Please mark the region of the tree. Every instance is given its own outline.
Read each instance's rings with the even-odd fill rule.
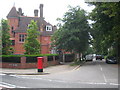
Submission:
[[[96,6],[95,7],[95,8],[90,15],[90,19],[96,22],[94,24],[93,22],[93,27],[91,31],[92,36],[93,34],[94,39],[93,44],[94,42],[94,48],[95,48],[97,53],[103,54],[107,54],[108,50],[108,48],[113,47],[114,47],[113,52],[114,50],[114,54],[117,50],[117,44],[119,47],[120,43],[120,30],[119,32],[120,26],[120,17],[119,19],[120,15],[120,2],[116,2],[118,3],[88,3]]]
[[[94,48],[89,46],[85,53],[85,55],[92,54],[96,53],[94,52]]]
[[[2,55],[2,27],[0,25],[0,55]]]
[[[25,51],[26,49],[26,54],[40,54],[40,43],[37,39],[38,35],[40,34],[38,30],[37,24],[35,23],[38,23],[33,21],[35,20],[31,20],[30,25],[27,27],[30,29],[27,29],[27,35],[24,45]]]
[[[8,21],[3,19],[1,20],[2,30],[2,54],[6,55],[10,54],[10,49],[11,43],[10,39],[9,28]]]
[[[63,24],[55,33],[52,38],[53,44],[54,45],[58,48],[56,49],[58,49],[71,52],[78,53],[79,53],[79,54],[84,52],[87,49],[88,45],[89,34],[88,33],[90,28],[87,21],[86,12],[79,7],[78,6],[74,8],[73,7],[69,7],[71,8],[67,11],[69,12],[66,12],[63,19],[58,19],[63,22]]]

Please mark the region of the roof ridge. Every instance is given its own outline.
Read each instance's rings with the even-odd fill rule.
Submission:
[[[8,12],[7,18],[14,17],[18,17],[19,15],[18,14],[15,6],[13,6],[9,13]]]

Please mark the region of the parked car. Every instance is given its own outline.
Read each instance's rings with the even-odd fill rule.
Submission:
[[[101,55],[96,55],[96,60],[101,60],[105,58]]]
[[[106,63],[111,64],[117,64],[118,63],[116,58],[112,56],[110,56],[106,58]]]
[[[92,61],[93,59],[93,55],[91,54],[87,55],[86,55],[85,59],[87,60],[85,61]]]

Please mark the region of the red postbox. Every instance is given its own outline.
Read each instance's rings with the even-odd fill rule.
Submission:
[[[38,72],[43,72],[43,57],[37,57],[38,63]]]

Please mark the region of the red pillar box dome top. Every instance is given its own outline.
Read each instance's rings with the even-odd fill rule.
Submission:
[[[39,59],[43,59],[43,57],[36,57]]]
[[[43,72],[43,57],[37,57],[38,61],[38,72]]]

